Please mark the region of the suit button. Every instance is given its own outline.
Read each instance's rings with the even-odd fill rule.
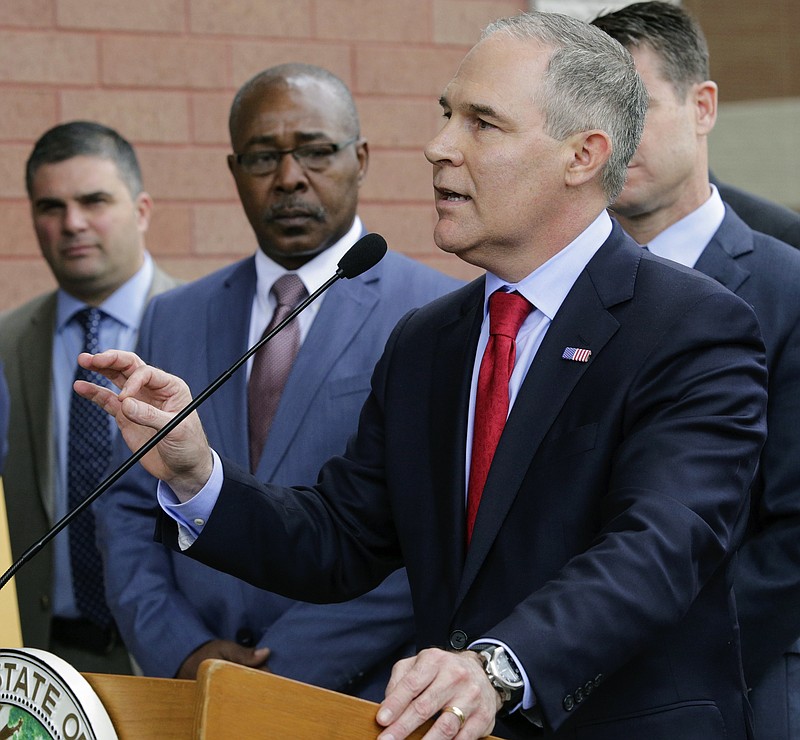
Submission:
[[[42,594],[40,597],[40,605],[43,611],[48,611],[50,608],[50,597],[46,594]]]
[[[587,681],[583,688],[585,695],[588,696],[591,694],[595,686],[593,680],[588,680],[590,681]]]
[[[578,687],[574,693],[574,697],[575,703],[579,704],[584,700],[585,696],[583,689],[584,688]]]
[[[255,644],[255,639],[252,631],[248,628],[240,628],[236,633],[236,642],[242,646],[247,647],[253,647]]]
[[[596,689],[604,678],[603,674],[598,674],[595,678],[593,682],[595,687]]]
[[[454,650],[462,650],[468,645],[468,636],[463,630],[455,630],[450,634],[449,643]]]
[[[563,700],[562,705],[566,712],[571,712],[575,705],[575,701],[572,695],[568,694]]]

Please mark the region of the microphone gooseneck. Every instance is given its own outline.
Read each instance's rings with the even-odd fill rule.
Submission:
[[[292,310],[282,321],[266,334],[228,369],[198,395],[147,442],[111,473],[77,506],[56,523],[44,536],[25,551],[0,578],[0,590],[6,585],[26,562],[31,559],[64,528],[151,450],[217,390],[253,355],[302,311],[337,281],[342,278],[353,279],[378,263],[387,251],[386,241],[379,234],[369,233],[360,239],[347,251],[338,264],[336,273]]]

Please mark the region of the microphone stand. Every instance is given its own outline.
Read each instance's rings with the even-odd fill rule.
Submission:
[[[23,565],[31,559],[61,531],[89,506],[134,465],[138,462],[194,411],[238,370],[242,365],[287,324],[339,279],[347,276],[340,266],[334,275],[293,309],[284,319],[254,345],[228,369],[209,385],[148,441],[134,453],[120,466],[110,474],[77,506],[62,518],[39,540],[27,549],[6,571],[0,578],[0,590],[6,585]]]

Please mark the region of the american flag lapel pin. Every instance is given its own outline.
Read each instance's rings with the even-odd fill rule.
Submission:
[[[571,347],[566,347],[563,352],[562,359],[578,362],[588,362],[592,354],[591,350],[585,348]]]

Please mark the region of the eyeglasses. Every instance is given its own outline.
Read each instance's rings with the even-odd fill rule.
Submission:
[[[235,161],[250,175],[261,176],[273,174],[278,168],[283,156],[291,154],[294,159],[304,170],[318,172],[323,171],[331,165],[336,153],[359,140],[358,136],[347,141],[340,143],[325,142],[305,144],[291,149],[268,149],[234,154]]]

